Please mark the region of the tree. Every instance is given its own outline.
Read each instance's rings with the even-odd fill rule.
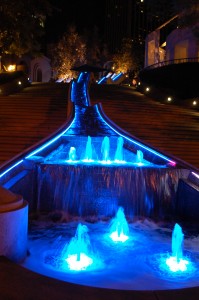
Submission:
[[[131,71],[135,68],[135,66],[132,55],[132,40],[128,38],[124,38],[122,41],[121,48],[117,53],[113,55],[114,69],[116,73],[117,73],[121,72],[125,74],[130,72]]]
[[[55,75],[58,79],[65,80],[69,80],[76,76],[76,72],[75,72],[70,69],[74,66],[78,66],[86,62],[86,44],[83,40],[81,36],[77,33],[76,28],[74,25],[70,25],[67,32],[65,32],[60,40],[57,44],[55,44],[51,52],[52,66],[53,71]]]
[[[1,54],[14,54],[19,57],[25,54],[30,54],[39,53],[41,46],[41,38],[44,33],[44,25],[46,16],[51,14],[52,10],[51,6],[47,0],[1,0],[0,7],[0,44]]]

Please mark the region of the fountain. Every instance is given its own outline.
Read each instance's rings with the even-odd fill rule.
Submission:
[[[136,158],[136,162],[139,166],[143,165],[143,152],[141,150],[137,150]]]
[[[127,220],[126,220],[123,207],[119,207],[117,212],[115,218],[113,218],[110,224],[110,237],[113,241],[118,242],[126,242],[124,241],[128,240],[129,228]]]
[[[110,142],[109,137],[105,136],[103,139],[101,147],[102,161],[102,163],[110,163],[109,153],[110,149]]]
[[[88,162],[92,162],[93,160],[93,154],[92,147],[91,138],[92,137],[88,136],[87,143],[86,142],[86,147],[85,156],[83,161]]]
[[[124,142],[123,137],[118,137],[117,141],[117,145],[114,161],[117,162],[124,162],[123,157],[123,146]]]
[[[187,270],[187,266],[189,263],[189,261],[184,259],[183,256],[183,247],[184,235],[182,231],[182,229],[180,225],[176,223],[172,232],[172,256],[169,257],[166,261],[166,263],[171,271],[173,272],[177,272],[179,271],[183,272]]]
[[[176,223],[173,230],[172,235],[172,256],[175,257],[177,262],[178,262],[182,259],[183,255],[183,250],[182,252],[184,237],[184,233],[183,235],[182,229],[180,225]]]
[[[73,161],[72,162],[76,161],[76,148],[74,147],[70,147],[69,154],[69,161]]]
[[[163,277],[157,263],[154,269],[152,263],[154,255],[168,251],[171,239],[160,234],[165,230],[157,226],[158,222],[162,224],[175,220],[183,221],[182,216],[192,223],[192,214],[185,209],[189,204],[183,199],[183,192],[179,191],[180,181],[187,183],[190,172],[190,166],[180,161],[174,160],[142,143],[134,137],[124,131],[108,119],[99,104],[92,107],[89,103],[86,90],[89,77],[89,72],[82,72],[77,80],[72,83],[70,102],[72,113],[67,123],[57,132],[41,144],[29,149],[20,156],[20,160],[15,160],[1,170],[0,177],[0,184],[13,192],[18,193],[29,202],[29,225],[35,221],[38,227],[40,219],[42,224],[41,228],[29,226],[29,249],[30,254],[23,264],[26,268],[50,277],[82,285],[105,288],[104,295],[110,290],[109,298],[116,299],[111,296],[115,289],[126,290],[151,290],[154,297],[154,290],[193,287],[198,284],[199,274],[196,274],[195,282],[189,272],[189,279],[179,281],[174,277]],[[176,224],[172,237],[172,257],[178,267],[184,259],[182,251],[184,234]],[[57,235],[63,237],[59,241],[61,250],[53,254],[53,249],[48,253],[49,248],[54,245]],[[48,260],[52,256],[55,261],[54,265],[57,269],[45,267],[44,259],[44,252]],[[100,272],[93,267],[97,253],[101,257]],[[92,140],[98,153],[99,163],[93,153]],[[75,236],[71,238],[71,233],[74,228],[74,222],[78,223]],[[102,294],[95,293],[95,299],[103,298]],[[199,214],[196,208],[194,220],[198,220]],[[198,209],[198,201],[190,200]],[[70,163],[66,163],[66,154],[69,149],[68,157]],[[177,272],[172,271],[175,275],[183,270],[180,266]],[[82,156],[88,162],[95,160],[90,164],[84,163]],[[98,252],[93,255],[92,245]],[[109,224],[109,238],[107,238],[107,228]],[[80,154],[77,161],[76,148]],[[168,266],[164,255],[164,266]],[[124,159],[130,163],[122,164]],[[112,147],[117,142],[117,147]]]
[[[90,265],[93,263],[93,259],[89,256],[93,254],[92,253],[90,241],[88,233],[88,227],[79,223],[76,232],[75,236],[74,236],[66,247],[65,246],[62,252],[62,255],[67,263],[70,270],[84,270]]]

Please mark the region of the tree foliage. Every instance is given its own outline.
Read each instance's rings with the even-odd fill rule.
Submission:
[[[67,32],[65,32],[60,40],[53,48],[51,52],[52,64],[52,68],[55,75],[58,79],[65,80],[72,79],[70,78],[76,77],[76,72],[70,69],[74,66],[78,66],[85,63],[86,61],[86,44],[83,40],[81,36],[77,33],[76,28],[77,27],[70,25]]]
[[[114,69],[116,73],[117,73],[121,72],[125,74],[128,73],[134,69],[135,67],[134,61],[132,55],[132,40],[128,38],[124,38],[122,41],[121,48],[117,53],[113,55]]]
[[[0,5],[0,47],[2,54],[14,54],[20,57],[21,55],[29,53],[33,54],[40,51],[41,43],[41,38],[44,33],[44,24],[46,16],[51,14],[52,8],[47,0],[1,0]]]

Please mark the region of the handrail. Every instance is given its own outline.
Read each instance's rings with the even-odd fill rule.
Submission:
[[[162,61],[148,66],[142,69],[141,72],[143,71],[157,68],[170,65],[173,64],[185,63],[192,62],[199,62],[199,57],[195,57],[193,58],[185,58],[170,60]]]

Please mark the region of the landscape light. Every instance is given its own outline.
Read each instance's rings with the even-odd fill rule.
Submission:
[[[7,69],[8,72],[12,72],[16,70],[16,65],[9,65]]]
[[[195,106],[197,105],[197,101],[194,100],[192,104]]]

